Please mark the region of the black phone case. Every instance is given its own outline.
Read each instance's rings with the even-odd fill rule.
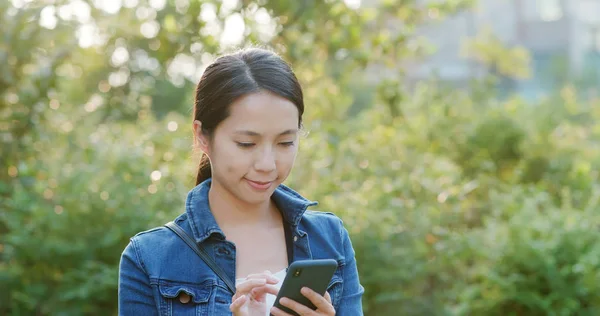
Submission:
[[[316,308],[300,291],[302,287],[307,287],[324,296],[328,285],[334,274],[337,267],[337,261],[332,259],[317,259],[313,260],[304,260],[293,262],[289,267],[277,297],[275,301],[274,306],[292,315],[299,315],[278,303],[281,297],[286,297],[310,308],[316,311]]]

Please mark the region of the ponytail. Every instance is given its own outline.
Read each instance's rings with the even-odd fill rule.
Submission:
[[[201,157],[198,169],[196,184],[197,185],[203,182],[211,177],[211,166],[209,158],[204,152]]]

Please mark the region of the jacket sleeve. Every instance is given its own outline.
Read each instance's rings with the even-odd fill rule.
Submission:
[[[158,315],[153,297],[152,290],[149,279],[139,255],[138,248],[134,237],[130,242],[123,252],[120,260],[118,290],[118,307],[119,315],[127,316],[132,315]]]
[[[345,257],[345,264],[343,270],[343,287],[342,296],[336,315],[352,316],[359,315],[363,315],[362,302],[362,297],[364,292],[364,288],[360,283],[355,257],[355,253],[347,230],[340,221],[341,225],[341,235]]]

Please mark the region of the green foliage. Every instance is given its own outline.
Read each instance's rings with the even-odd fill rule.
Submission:
[[[101,28],[103,41],[91,47],[79,47],[71,35],[81,22],[59,18],[54,30],[37,25],[44,5],[34,2],[18,9],[5,1],[0,6],[4,37],[0,45],[0,73],[0,257],[0,314],[29,315],[115,314],[118,262],[121,251],[133,234],[163,223],[181,213],[185,194],[192,186],[197,159],[193,158],[190,112],[197,73],[182,72],[181,60],[192,60],[192,69],[201,69],[219,52],[233,49],[220,44],[218,30],[233,13],[242,15],[247,33],[241,45],[254,43],[273,47],[291,62],[304,87],[307,109],[305,120],[308,135],[301,141],[301,151],[288,184],[321,203],[319,209],[332,211],[342,217],[352,236],[363,286],[365,314],[374,315],[596,315],[600,310],[600,249],[597,245],[600,201],[599,100],[581,100],[573,87],[567,86],[551,98],[532,104],[515,97],[498,102],[492,87],[495,77],[475,82],[469,91],[454,90],[435,80],[423,82],[410,91],[403,88],[400,61],[422,55],[428,50],[412,33],[433,11],[442,18],[464,8],[473,1],[445,1],[422,8],[411,1],[382,1],[382,7],[353,9],[338,1],[241,1],[232,9],[217,1],[167,1],[165,7],[155,11],[148,2],[110,14],[91,6],[91,17]],[[473,42],[474,58],[504,76],[524,77],[528,55],[519,48],[504,48],[490,35]],[[148,38],[139,31],[155,21],[160,29]],[[268,22],[255,18],[258,11],[274,17]],[[126,49],[128,58],[113,58],[114,52]],[[215,19],[195,18],[213,9]],[[396,19],[403,21],[402,27],[387,27]]]
[[[479,253],[474,257],[480,264],[466,276],[469,283],[473,283],[467,291],[463,290],[459,299],[460,304],[458,310],[472,314],[513,315],[594,315],[599,311],[600,298],[597,294],[599,260],[600,249],[597,244],[598,234],[598,193],[589,203],[585,210],[576,210],[566,206],[558,207],[547,193],[522,188],[506,194],[495,194],[493,198],[497,205],[496,214],[487,219],[483,229],[473,232],[479,242],[477,246]],[[513,214],[506,214],[508,209]]]
[[[591,242],[598,238],[597,226],[600,222],[596,212],[600,205],[597,194],[600,153],[594,144],[600,135],[594,122],[600,113],[591,105],[571,107],[568,93],[552,102],[528,105],[515,98],[500,104],[492,99],[485,103],[473,104],[466,92],[450,91],[431,82],[424,83],[410,99],[401,102],[402,115],[392,120],[386,113],[386,106],[382,104],[365,111],[345,125],[344,136],[332,149],[324,139],[307,140],[300,168],[306,171],[293,180],[311,195],[322,196],[320,207],[341,214],[353,233],[362,280],[366,287],[365,307],[370,315],[421,315],[425,314],[478,315],[482,314],[547,315],[595,314],[600,308],[600,296],[596,295],[595,280],[600,261],[582,262],[597,255],[598,248]]]
[[[467,40],[464,44],[464,50],[463,54],[470,59],[478,61],[488,66],[491,71],[496,74],[521,79],[529,77],[530,73],[529,65],[530,59],[529,53],[523,47],[515,47],[509,48],[505,46],[499,38],[492,33],[491,29],[487,28],[482,31],[473,39]]]

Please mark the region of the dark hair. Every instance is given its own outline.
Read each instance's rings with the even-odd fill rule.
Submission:
[[[229,106],[239,98],[245,95],[262,91],[267,91],[288,100],[297,106],[299,114],[299,129],[301,125],[304,106],[302,89],[290,66],[282,58],[272,51],[258,48],[248,48],[218,58],[206,68],[196,88],[194,111],[194,119],[202,123],[202,133],[211,138],[216,127],[229,116]],[[211,177],[211,166],[207,154],[202,154],[196,180],[196,185]]]

